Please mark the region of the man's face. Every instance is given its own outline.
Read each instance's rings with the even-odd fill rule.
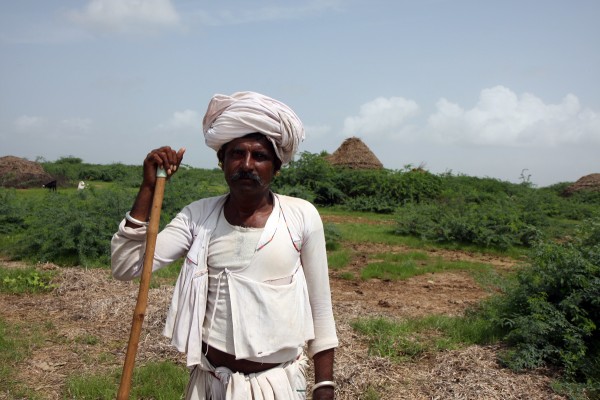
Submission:
[[[276,156],[271,143],[262,135],[258,137],[244,137],[233,140],[226,145],[223,154],[223,171],[230,190],[238,190],[256,192],[268,191],[276,170]]]

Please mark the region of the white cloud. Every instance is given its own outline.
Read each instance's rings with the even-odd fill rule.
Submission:
[[[199,114],[195,111],[187,109],[188,110],[174,112],[173,116],[167,121],[159,125],[156,129],[163,130],[182,130],[193,129],[198,131],[202,129],[202,120]]]
[[[419,113],[419,106],[415,101],[406,99],[401,97],[395,97],[387,98],[379,97],[374,100],[364,104],[360,108],[359,115],[348,117],[344,120],[343,134],[346,136],[382,136],[387,137],[410,132],[405,122]]]
[[[47,123],[46,119],[42,117],[35,116],[21,115],[14,121],[14,125],[17,130],[27,132],[33,131],[37,131],[45,127]]]
[[[72,20],[86,27],[96,30],[113,33],[152,33],[160,29],[175,27],[179,24],[181,18],[169,0],[91,0],[83,10],[70,12],[69,15]]]
[[[576,96],[569,94],[558,104],[546,104],[539,98],[528,92],[518,96],[508,88],[499,86],[482,90],[477,104],[472,109],[466,110],[460,106],[443,98],[437,102],[437,112],[428,118],[428,135],[437,143],[465,143],[481,145],[524,146],[554,146],[562,144],[572,144],[590,142],[600,143],[600,114],[588,109],[584,109]]]

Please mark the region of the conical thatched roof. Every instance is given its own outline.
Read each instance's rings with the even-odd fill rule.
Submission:
[[[327,157],[327,159],[332,165],[354,169],[379,169],[383,168],[383,165],[375,155],[362,140],[356,137],[352,137],[347,139],[346,139],[334,153]]]
[[[573,184],[567,187],[563,192],[564,195],[568,196],[578,191],[585,191],[583,190],[592,191],[600,191],[600,173],[595,173],[584,176],[578,180]]]
[[[41,187],[43,185],[54,179],[51,175],[47,173],[39,163],[34,162],[21,158],[13,156],[7,156],[3,157],[0,157],[0,186],[4,187],[21,188]]]

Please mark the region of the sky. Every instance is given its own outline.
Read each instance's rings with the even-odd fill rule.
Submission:
[[[266,1],[118,0],[0,0],[0,155],[52,161],[68,156],[83,158],[83,162],[141,164],[149,151],[163,145],[187,148],[183,163],[200,168],[216,168],[216,154],[203,143],[202,120],[210,99],[215,93],[230,94],[239,91],[256,91],[284,102],[294,109],[305,125],[306,137],[299,151],[333,153],[347,137],[359,137],[388,169],[399,170],[420,166],[432,172],[493,178],[517,183],[527,181],[538,188],[600,172],[600,4],[597,0],[293,0]]]

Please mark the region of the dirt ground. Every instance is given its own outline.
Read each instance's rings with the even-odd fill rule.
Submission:
[[[362,399],[370,388],[376,390],[383,399],[532,399],[565,399],[553,393],[549,386],[553,374],[543,370],[519,374],[500,367],[496,361],[497,348],[476,346],[425,356],[412,362],[394,363],[384,358],[370,356],[364,338],[352,330],[349,323],[359,316],[383,316],[398,318],[436,314],[457,315],[487,295],[468,274],[462,272],[440,273],[419,276],[403,281],[351,281],[343,279],[333,270],[330,275],[334,308],[340,344],[336,354],[336,399]],[[17,366],[17,376],[45,399],[64,399],[64,383],[67,376],[77,373],[99,374],[122,366],[138,288],[137,283],[114,281],[107,270],[57,267],[51,264],[37,266],[57,271],[57,287],[52,293],[40,295],[0,295],[0,316],[29,330],[42,329],[47,340],[33,347],[31,357]],[[136,363],[169,359],[183,362],[183,357],[172,349],[161,333],[173,287],[165,285],[151,289],[148,308]],[[354,246],[356,256],[344,271],[358,271],[365,266],[369,252],[401,252],[409,250],[399,246]],[[489,263],[501,270],[509,269],[515,264],[514,260],[474,255],[460,252],[438,251],[434,255],[449,259],[462,259]],[[21,264],[0,260],[0,265],[20,268]],[[0,399],[12,399],[11,394],[0,388]]]

